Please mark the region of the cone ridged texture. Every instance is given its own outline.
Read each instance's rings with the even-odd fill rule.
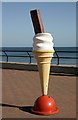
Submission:
[[[41,84],[42,92],[43,95],[47,95],[48,89],[49,76],[50,68],[50,63],[53,56],[54,51],[47,51],[43,50],[45,51],[41,50],[37,50],[39,51],[33,51],[34,56],[37,62],[39,72]]]

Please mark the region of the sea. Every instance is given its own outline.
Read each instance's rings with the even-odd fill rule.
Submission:
[[[37,63],[33,55],[33,53],[31,52],[26,53],[28,52],[25,51],[32,51],[33,49],[33,47],[3,47],[1,48],[0,49],[1,51],[1,49],[6,51],[6,50],[11,51],[19,51],[17,52],[6,52],[7,55],[10,56],[11,55],[12,56],[16,56],[16,57],[8,57],[8,62],[15,62],[26,63],[30,63],[30,58],[28,57],[22,57],[23,56],[28,56],[28,53],[31,55],[29,56],[33,56],[33,57],[31,57],[31,63]],[[57,54],[56,56],[56,53],[54,53],[54,57],[52,58],[51,63],[52,64],[58,64],[58,59],[57,58],[53,58],[57,56],[58,55],[60,57],[69,57],[73,58],[71,57],[78,58],[77,55],[78,57],[78,47],[54,47],[54,49],[57,53]],[[59,64],[62,65],[71,65],[76,66],[77,64],[77,59],[68,59],[64,58],[66,59],[60,58],[59,60]],[[7,61],[7,57],[6,57],[4,52],[1,52],[0,50],[0,61]],[[65,52],[67,53],[63,52],[57,52],[59,51],[68,51],[70,52]],[[73,54],[72,51],[76,51],[76,53],[74,52]],[[1,60],[1,56],[2,54],[2,58]],[[17,56],[22,56],[20,57]]]

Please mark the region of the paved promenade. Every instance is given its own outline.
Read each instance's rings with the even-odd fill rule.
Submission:
[[[38,115],[32,114],[30,111],[30,107],[31,109],[33,105],[35,100],[40,96],[41,96],[41,89],[39,75],[38,71],[33,71],[17,70],[7,69],[3,69],[2,72],[2,95],[3,93],[2,100],[2,107],[3,105],[2,111],[3,109],[2,114],[3,118],[75,118],[76,116],[76,78],[74,75],[58,73],[52,73],[50,74],[49,91],[49,96],[53,97],[56,103],[56,105],[59,109],[59,113],[53,115],[47,116]]]

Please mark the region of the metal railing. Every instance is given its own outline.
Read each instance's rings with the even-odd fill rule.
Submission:
[[[32,52],[30,49],[29,51],[23,50],[22,51],[19,50],[0,50],[0,52],[3,52],[4,53],[4,55],[2,55],[2,57],[5,57],[6,55],[7,61],[6,62],[8,62],[8,59],[9,57],[29,57],[30,58],[30,62],[29,63],[31,63],[32,62],[32,58],[34,58],[34,56],[30,54]],[[57,51],[55,50],[56,57],[55,56],[53,58],[56,58],[57,59],[57,65],[59,65],[59,61],[60,61],[60,59],[78,59],[77,55],[76,57],[64,57],[62,56],[61,58],[58,53],[78,53],[78,51]],[[27,55],[9,55],[7,54],[8,52],[26,52],[27,53]],[[1,56],[1,55],[0,56]]]

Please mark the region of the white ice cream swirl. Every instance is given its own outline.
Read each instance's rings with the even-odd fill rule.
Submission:
[[[54,50],[53,47],[53,38],[50,33],[39,33],[35,35],[33,39],[33,51],[42,50]]]

